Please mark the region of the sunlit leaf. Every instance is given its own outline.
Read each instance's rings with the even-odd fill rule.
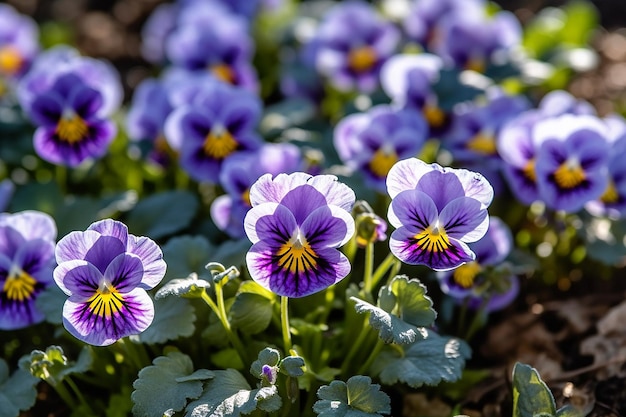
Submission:
[[[37,393],[35,387],[40,380],[23,369],[18,369],[11,375],[9,375],[9,369],[5,360],[0,357],[0,417],[17,417],[21,411],[25,411],[31,408],[35,404]]]
[[[371,417],[380,416],[391,412],[390,400],[389,396],[380,390],[380,385],[371,383],[371,378],[366,376],[357,375],[350,378],[346,383],[342,381],[332,381],[329,385],[320,387],[317,393],[319,400],[314,405],[313,410],[321,417]]]
[[[194,307],[186,300],[175,297],[167,297],[154,300],[155,310],[155,314],[152,324],[143,332],[138,336],[142,342],[151,344],[158,343],[162,343],[182,337],[188,337],[194,334],[196,317]]]

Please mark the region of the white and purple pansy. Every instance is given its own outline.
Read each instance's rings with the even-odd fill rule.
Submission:
[[[329,175],[312,176],[301,172],[289,174],[280,174],[273,178],[271,174],[264,175],[251,187],[250,196],[252,207],[245,217],[244,224],[246,234],[253,244],[246,257],[248,268],[252,277],[257,283],[279,295],[295,298],[302,297],[318,292],[342,280],[351,270],[349,259],[337,249],[348,242],[354,234],[355,226],[350,211],[355,201],[355,194],[349,187],[337,181],[336,177]]]
[[[416,158],[401,160],[391,168],[387,178],[387,189],[392,199],[388,212],[388,220],[396,229],[390,236],[390,248],[393,254],[405,263],[426,265],[435,270],[440,271],[452,269],[475,259],[475,255],[466,243],[474,242],[481,238],[487,231],[489,220],[487,209],[493,198],[493,189],[489,183],[481,174],[462,169],[445,168],[435,163],[428,164]]]
[[[59,241],[56,250],[56,258],[58,265],[54,271],[54,280],[63,292],[69,296],[64,305],[63,312],[63,323],[65,328],[78,339],[90,344],[100,346],[109,345],[124,337],[141,333],[151,324],[154,316],[154,306],[152,300],[146,291],[155,287],[165,275],[166,266],[161,250],[155,242],[146,237],[138,237],[128,233],[127,226],[118,221],[107,219],[92,224],[86,231],[73,231]]]

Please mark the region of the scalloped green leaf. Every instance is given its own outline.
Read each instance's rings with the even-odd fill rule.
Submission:
[[[250,293],[238,293],[229,311],[230,317],[231,325],[246,334],[257,334],[265,330],[271,323],[273,312],[273,302],[270,300],[258,294]]]
[[[134,417],[159,417],[169,410],[180,411],[185,407],[189,399],[198,398],[202,393],[204,381],[215,376],[213,372],[205,370],[194,372],[192,362],[189,356],[179,352],[171,352],[166,356],[161,356],[154,359],[151,366],[146,367],[139,371],[138,378],[133,384],[134,392],[130,395],[134,403],[133,410]]]
[[[276,349],[267,347],[259,352],[258,357],[255,361],[253,361],[250,367],[250,373],[254,376],[262,379],[262,369],[264,365],[268,365],[273,367],[278,365],[280,358],[280,352]]]
[[[139,335],[139,339],[144,343],[152,344],[157,343],[162,343],[182,337],[189,337],[194,333],[196,317],[195,310],[189,302],[180,298],[174,297],[168,297],[155,300],[155,315],[152,323],[144,332]]]
[[[199,279],[197,274],[195,272],[190,274],[187,278],[179,278],[173,279],[161,287],[157,292],[154,299],[159,299],[170,296],[193,298],[201,297],[201,295],[206,289],[211,287],[211,282],[203,279]]]
[[[280,397],[276,386],[270,386],[252,390],[241,373],[233,369],[215,371],[215,378],[208,383],[201,397],[189,404],[186,409],[185,417],[235,417],[252,413],[257,408],[267,412],[273,412],[279,410],[282,405],[282,401]]]
[[[212,279],[211,273],[205,269],[205,265],[211,260],[216,249],[204,236],[198,236],[185,235],[169,239],[166,244],[162,247],[164,260],[167,264],[167,269],[164,280],[166,282],[172,279],[187,277],[192,273],[196,273],[198,277],[208,280]]]
[[[31,408],[35,404],[37,392],[35,387],[40,380],[23,369],[17,369],[10,377],[8,365],[4,359],[0,358],[0,417],[17,417],[21,411],[25,411]]]
[[[355,297],[351,297],[351,300],[355,301],[355,308],[358,313],[363,314],[370,313],[369,321],[370,325],[379,332],[379,337],[386,343],[407,344],[412,343],[419,338],[423,338],[424,330],[405,322],[394,315],[387,312],[382,309]]]
[[[333,381],[328,385],[320,387],[317,393],[319,400],[314,404],[313,409],[320,417],[369,417],[380,416],[391,412],[390,400],[389,396],[380,390],[380,385],[372,383],[371,377],[358,375],[350,378],[346,383],[342,381]]]
[[[61,291],[57,285],[49,285],[42,293],[37,296],[35,303],[37,307],[45,316],[47,322],[58,325],[62,324],[63,317],[62,313],[64,304],[67,299],[67,295]]]
[[[401,353],[394,349],[384,350],[377,358],[372,366],[372,375],[379,375],[381,381],[386,385],[391,385],[399,382],[405,383],[414,388],[424,385],[436,385],[442,381],[453,382],[460,378],[466,361],[471,355],[471,348],[462,340],[450,337],[443,337],[431,330],[427,330],[427,337],[422,340],[418,340],[410,345],[399,347],[404,351]]]
[[[404,321],[419,327],[427,327],[432,325],[437,316],[436,311],[432,308],[433,304],[432,300],[426,295],[427,289],[418,279],[409,279],[407,276],[401,275],[393,278],[391,284],[387,287],[383,287],[380,292],[389,292],[395,294],[396,303],[395,314]]]
[[[188,227],[196,213],[199,206],[199,200],[192,192],[177,190],[164,192],[152,195],[139,201],[136,205],[129,213],[126,222],[133,234],[138,235],[147,236],[153,239],[159,239],[180,231]]]
[[[517,362],[513,370],[513,417],[533,417],[539,414],[552,416],[556,416],[556,406],[554,398],[548,387],[541,379],[536,369],[528,365]]]
[[[280,363],[280,371],[288,376],[296,378],[301,376],[305,373],[302,368],[305,366],[305,362],[303,358],[299,356],[286,356]]]

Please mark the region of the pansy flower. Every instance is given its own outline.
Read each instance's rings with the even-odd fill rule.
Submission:
[[[615,218],[623,217],[626,213],[626,164],[623,163],[626,159],[626,134],[625,134],[610,144],[609,159],[607,164],[608,178],[608,183],[605,190],[599,198],[588,202],[584,207],[591,213],[598,216],[605,215]]]
[[[350,272],[350,264],[346,256],[337,249],[349,241],[354,233],[355,227],[350,211],[355,201],[355,194],[349,187],[337,181],[336,177],[329,175],[314,176],[298,172],[289,175],[280,174],[273,178],[271,174],[264,175],[251,187],[250,196],[252,207],[245,217],[244,224],[246,234],[253,244],[246,257],[246,261],[251,276],[257,283],[279,295],[297,298],[318,292],[343,279]]]
[[[92,345],[103,346],[111,344],[123,337],[142,333],[151,323],[154,316],[154,306],[152,300],[146,291],[155,287],[163,278],[166,268],[161,251],[157,244],[147,237],[138,237],[128,233],[127,227],[122,222],[106,219],[92,224],[86,231],[74,231],[62,238],[57,244],[56,253],[57,266],[54,271],[54,280],[63,292],[69,296],[63,307],[63,324],[68,331],[77,338]]]
[[[379,72],[382,65],[395,51],[400,40],[399,30],[390,22],[386,21],[376,13],[375,9],[369,4],[361,1],[351,1],[338,4],[330,10],[321,23],[315,36],[312,41],[318,43],[315,64],[318,71],[329,80],[336,88],[344,91],[355,90],[363,92],[371,92],[378,87]]]
[[[36,55],[39,51],[39,33],[37,24],[28,16],[18,13],[12,6],[5,4],[0,4],[0,97],[4,96],[7,92],[13,89],[15,81],[27,71]]]
[[[75,74],[69,73],[60,76],[50,88],[36,97],[31,105],[31,117],[38,126],[34,136],[34,146],[37,153],[40,157],[52,163],[74,167],[88,159],[99,158],[105,154],[116,133],[116,128],[113,122],[98,116],[98,112],[103,104],[102,94],[85,83]]]
[[[608,184],[607,170],[609,158],[608,130],[602,120],[594,116],[575,115],[565,115],[538,122],[534,129],[533,137],[537,153],[535,171],[539,193],[542,200],[552,209],[574,212],[582,208],[587,202],[598,198],[606,191]]]
[[[218,182],[222,163],[237,152],[257,149],[262,143],[255,129],[261,115],[261,103],[259,97],[246,90],[216,81],[199,87],[199,90],[192,101],[176,109],[167,119],[165,127],[166,138],[170,146],[179,153],[181,165],[191,177],[199,181]]]
[[[279,143],[275,144],[266,144],[256,151],[240,152],[225,161],[220,172],[219,181],[226,193],[216,198],[211,205],[211,217],[218,228],[233,237],[238,238],[244,236],[243,221],[247,212],[251,208],[250,195],[250,188],[258,178],[267,173],[274,175],[281,173],[290,173],[300,170],[303,164],[300,150],[297,146],[287,143]]]
[[[334,133],[334,144],[337,151],[344,164],[353,169],[358,170],[364,174],[367,184],[382,192],[385,192],[385,180],[390,169],[398,160],[416,156],[421,149],[427,138],[427,124],[423,117],[407,109],[398,110],[386,105],[378,105],[363,113],[349,115],[339,122]]]
[[[475,254],[466,244],[479,240],[487,231],[489,220],[487,209],[493,198],[493,190],[490,184],[481,174],[462,169],[444,168],[437,164],[428,164],[415,158],[400,161],[391,168],[387,178],[387,190],[392,199],[388,212],[388,220],[396,229],[390,236],[390,248],[393,254],[405,263],[426,265],[435,270],[442,271],[452,269],[475,259]]]
[[[22,328],[44,321],[44,314],[38,310],[35,304],[36,299],[52,281],[52,272],[55,266],[54,247],[57,234],[56,226],[53,219],[47,214],[35,211],[25,211],[12,214],[4,213],[0,214],[0,330],[10,330]]]
[[[519,291],[519,279],[514,275],[508,274],[504,276],[499,272],[494,270],[504,261],[511,251],[513,242],[511,232],[507,225],[500,218],[490,216],[488,232],[479,240],[468,245],[476,255],[475,260],[460,266],[452,271],[438,272],[437,275],[440,286],[443,292],[460,301],[465,300],[470,308],[479,308],[486,300],[485,311],[494,311],[506,307],[515,297]]]

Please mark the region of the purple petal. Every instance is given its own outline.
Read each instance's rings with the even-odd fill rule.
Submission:
[[[91,297],[100,287],[104,279],[102,273],[94,266],[86,261],[76,260],[60,264],[54,271],[54,279],[58,286],[68,295],[74,295],[86,298]]]
[[[475,259],[475,255],[466,244],[453,238],[448,238],[443,250],[438,249],[432,245],[433,239],[426,238],[420,241],[415,233],[404,227],[400,227],[391,234],[390,241],[390,248],[392,253],[402,261],[408,264],[415,265],[425,265],[436,271],[443,271],[452,269]]]
[[[467,197],[462,197],[452,201],[443,209],[439,215],[439,220],[448,236],[466,242],[475,242],[484,236],[487,231],[489,224],[489,220],[487,210],[482,207],[480,201]]]
[[[101,234],[92,230],[88,230],[86,231],[75,231],[71,232],[62,238],[57,244],[55,251],[56,260],[58,264],[62,264],[64,262],[75,260],[84,260],[87,253],[94,244],[100,238]]]
[[[354,220],[350,213],[342,209],[335,206],[325,206],[317,209],[310,214],[302,224],[300,229],[310,245],[316,250],[321,247],[339,247],[345,244],[352,238],[355,229]]]
[[[41,271],[48,272],[51,264],[54,262],[54,244],[53,242],[41,239],[32,239],[21,246],[15,255],[14,262],[30,275],[33,276]],[[42,274],[41,278],[45,280],[46,283],[52,281],[52,275]]]
[[[428,164],[416,158],[410,158],[398,162],[392,167],[387,176],[387,190],[392,199],[393,198],[402,191],[415,189],[419,181],[423,175],[436,169],[437,164]]]
[[[113,286],[118,291],[122,293],[127,293],[138,286],[141,283],[144,271],[141,260],[138,256],[127,253],[119,255],[114,259],[111,262],[104,273],[105,280]]]
[[[123,245],[127,244],[128,237],[129,235],[127,226],[122,222],[110,219],[105,219],[93,223],[89,226],[87,230],[93,230],[99,233],[104,236],[108,236],[113,237],[119,240]]]
[[[113,293],[117,299],[107,295],[97,294],[95,299],[91,301],[82,297],[72,296],[66,301],[63,310],[63,323],[68,332],[80,340],[92,345],[101,346],[109,345],[124,337],[141,333],[151,324],[154,317],[154,305],[146,291],[141,288],[137,288],[126,294]]]
[[[254,243],[261,241],[274,245],[274,247],[278,247],[288,241],[297,230],[298,226],[293,215],[290,210],[283,206],[273,203],[266,203],[253,208],[248,213],[244,221],[244,226],[249,239]]]
[[[30,116],[35,124],[42,126],[56,126],[57,123],[62,116],[63,112],[63,103],[61,99],[58,95],[50,93],[40,95],[34,100],[30,109]]]
[[[440,211],[451,201],[457,198],[465,196],[463,188],[457,176],[450,172],[443,172],[436,170],[424,174],[416,186],[416,189],[423,192],[432,198],[438,211]]]
[[[0,214],[0,226],[8,225],[13,229],[17,231],[27,240],[39,238],[46,240],[55,241],[57,236],[57,229],[53,218],[47,214],[42,212],[31,210],[24,211],[12,214]]]
[[[435,223],[438,217],[438,211],[433,201],[428,195],[421,191],[415,190],[406,190],[399,193],[392,201],[389,207],[388,214],[388,221],[396,228],[403,226],[409,227],[411,230],[420,231]]]
[[[127,251],[136,256],[141,260],[143,272],[143,277],[138,287],[148,290],[153,288],[160,283],[164,276],[167,268],[161,249],[154,241],[147,237],[137,237],[133,235],[129,235]]]
[[[102,95],[95,89],[85,86],[79,86],[73,90],[72,93],[68,99],[70,107],[83,119],[89,118],[95,114],[102,107],[103,101]]]
[[[295,298],[303,297],[320,291],[343,279],[350,272],[350,264],[347,258],[340,251],[330,248],[320,248],[315,253],[316,257],[314,267],[303,267],[304,262],[295,262],[293,269],[283,268],[279,263],[280,258],[276,255],[275,247],[268,245],[264,242],[258,242],[253,245],[246,256],[246,260],[250,274],[255,281],[265,288],[279,295]]]
[[[310,214],[318,208],[327,206],[325,195],[315,188],[306,184],[297,187],[289,191],[280,202],[280,205],[289,209],[295,218],[297,224],[301,225]]]
[[[68,296],[72,294],[72,290],[69,289],[65,282],[66,277],[68,273],[72,270],[76,268],[84,268],[90,264],[86,261],[79,259],[71,260],[61,263],[54,268],[53,275],[54,280],[57,286]],[[69,284],[73,288],[77,287],[72,283]],[[98,270],[98,274],[102,275]],[[98,269],[94,267],[97,270]]]

